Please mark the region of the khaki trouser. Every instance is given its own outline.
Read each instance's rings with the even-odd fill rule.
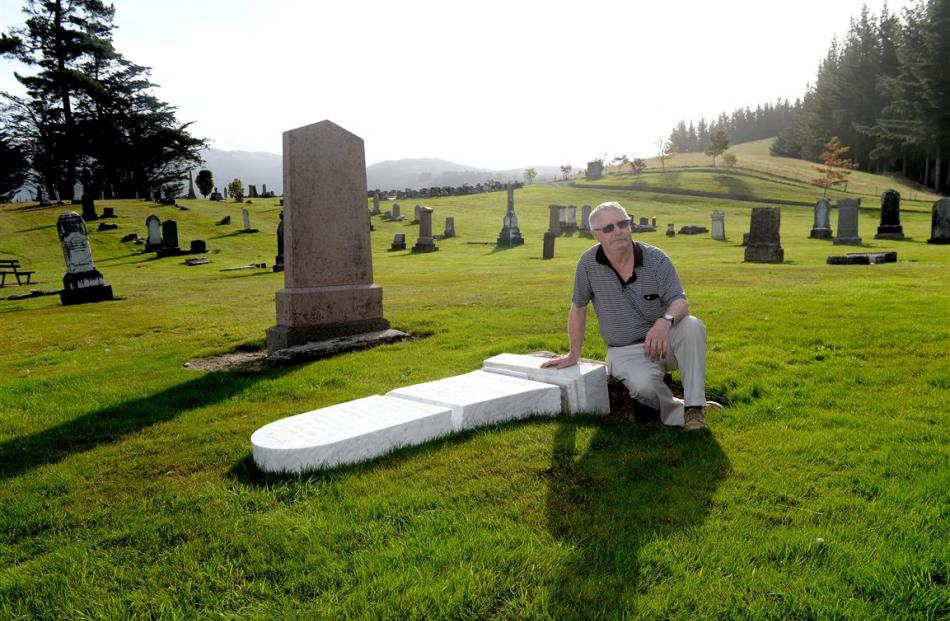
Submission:
[[[706,327],[698,318],[691,315],[680,320],[669,332],[670,346],[664,359],[652,360],[645,353],[643,344],[618,347],[608,347],[607,358],[609,373],[623,382],[633,398],[639,402],[660,412],[662,423],[672,426],[684,426],[684,404],[690,406],[705,406],[706,344]],[[674,369],[680,369],[684,391],[684,401],[674,397],[669,388],[663,381],[664,373]]]

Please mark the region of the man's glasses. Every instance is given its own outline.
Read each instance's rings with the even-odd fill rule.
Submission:
[[[608,234],[614,231],[615,227],[621,229],[629,229],[633,219],[626,219],[620,221],[613,224],[608,224],[603,227],[599,228],[594,228],[593,230],[602,232]]]

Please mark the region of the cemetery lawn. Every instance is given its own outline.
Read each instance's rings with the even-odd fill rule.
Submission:
[[[498,252],[494,243],[505,211],[505,192],[429,200],[436,232],[453,215],[459,238],[440,241],[437,253],[388,252],[394,232],[415,244],[416,226],[373,219],[374,281],[384,287],[385,317],[417,340],[277,370],[194,370],[200,359],[261,348],[284,276],[265,270],[218,271],[224,267],[273,261],[279,209],[273,199],[256,199],[248,208],[257,234],[240,234],[240,205],[181,200],[188,212],[139,201],[99,201],[117,210],[119,230],[90,233],[95,263],[121,300],[63,308],[57,296],[5,300],[30,288],[57,291],[65,268],[54,222],[63,209],[0,205],[0,258],[18,258],[39,283],[0,291],[0,618],[643,619],[947,619],[950,611],[950,247],[927,245],[931,220],[927,204],[902,213],[906,241],[875,240],[878,212],[860,211],[861,249],[809,238],[811,207],[782,207],[783,265],[745,264],[740,241],[755,203],[606,188],[533,186],[516,192],[516,209],[527,245]],[[258,427],[282,417],[479,368],[484,359],[501,352],[563,351],[574,264],[591,239],[558,237],[555,260],[540,261],[549,203],[592,204],[617,199],[635,216],[710,227],[709,212],[723,210],[728,241],[648,232],[637,237],[670,253],[709,337],[707,395],[728,405],[709,417],[710,432],[687,433],[605,417],[538,418],[448,437],[361,465],[300,477],[264,476],[253,466],[249,437]],[[178,220],[181,244],[205,238],[211,263],[187,268],[180,257],[158,259],[119,239],[130,231],[144,235],[147,214]],[[826,266],[828,254],[896,249],[898,264]],[[591,312],[584,356],[603,359],[605,350]],[[765,180],[747,177],[751,193],[769,191]],[[214,226],[227,213],[235,225]]]

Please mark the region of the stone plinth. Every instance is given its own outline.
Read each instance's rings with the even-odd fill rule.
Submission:
[[[780,244],[780,207],[752,207],[749,237],[745,250],[745,262],[780,263],[784,261],[784,251]]]
[[[258,429],[251,437],[254,461],[260,469],[266,472],[282,472],[295,473],[359,462],[385,454],[399,447],[417,444],[453,432],[452,411],[448,407],[378,395],[374,395],[278,420]]]
[[[458,431],[530,416],[536,414],[557,415],[561,410],[561,391],[557,386],[485,371],[475,371],[466,374],[392,390],[386,395],[451,408],[454,429]]]
[[[607,385],[607,374],[606,365],[582,361],[576,365],[562,369],[550,368],[541,368],[542,364],[551,359],[538,356],[503,353],[483,361],[483,370],[490,372],[501,373],[558,386],[561,390],[562,411],[570,414],[585,413],[610,414],[610,409]]]
[[[283,133],[284,229],[284,288],[276,293],[277,325],[267,330],[268,352],[311,341],[387,329],[389,325],[382,315],[382,289],[373,284],[369,213],[365,207],[367,193],[363,140],[328,120]]]

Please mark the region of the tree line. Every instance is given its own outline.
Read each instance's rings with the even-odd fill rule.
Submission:
[[[749,107],[737,109],[730,114],[723,112],[715,119],[707,122],[705,118],[700,118],[698,122],[681,120],[673,129],[669,138],[678,152],[703,152],[709,144],[714,131],[719,127],[725,131],[732,143],[739,143],[773,137],[792,125],[796,115],[802,104],[800,100],[791,103],[786,99],[777,99],[775,103],[759,104],[754,110]]]
[[[97,0],[27,0],[24,7],[25,24],[0,35],[0,55],[21,61],[36,72],[31,75],[14,74],[26,91],[25,97],[0,92],[0,181],[0,197],[9,196],[28,181],[66,199],[72,198],[75,183],[81,182],[85,189],[124,198],[157,190],[178,193],[189,169],[201,163],[199,152],[207,142],[188,133],[189,124],[177,121],[174,107],[154,96],[148,68],[127,60],[112,46],[114,7]]]
[[[852,20],[848,34],[843,41],[833,41],[819,68],[815,84],[806,95],[792,125],[780,133],[772,149],[773,154],[817,160],[826,141],[837,135],[842,144],[851,147],[850,155],[860,168],[874,172],[897,171],[940,192],[949,190],[950,160],[950,0],[919,0],[917,4],[904,9],[900,17],[883,10],[880,16],[872,16],[865,6],[858,18]]]

